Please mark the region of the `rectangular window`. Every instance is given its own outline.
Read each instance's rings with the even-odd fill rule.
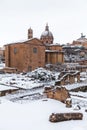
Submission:
[[[37,48],[35,46],[33,49],[33,53],[37,53]]]
[[[17,48],[15,46],[14,50],[14,54],[18,53],[17,52]]]

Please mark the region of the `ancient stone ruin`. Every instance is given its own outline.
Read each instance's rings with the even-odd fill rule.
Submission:
[[[61,72],[59,76],[58,80],[56,80],[55,85],[60,85],[58,86],[62,85],[71,84],[76,82],[80,82],[80,72],[78,71],[74,72],[76,71],[69,71],[71,72],[65,71],[63,72]]]
[[[44,93],[47,97],[48,98],[55,99],[65,103],[66,99],[70,97],[69,91],[64,87],[60,87],[58,86],[54,88],[49,87],[45,87]]]
[[[83,116],[83,114],[81,113],[58,113],[56,114],[52,113],[49,118],[49,121],[52,122],[58,122],[72,120],[82,120]]]
[[[67,98],[65,102],[66,104],[67,109],[68,108],[72,107],[72,99],[71,98]]]

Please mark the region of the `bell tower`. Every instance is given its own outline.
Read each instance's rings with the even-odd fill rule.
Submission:
[[[30,27],[28,30],[28,39],[33,38],[33,31]]]

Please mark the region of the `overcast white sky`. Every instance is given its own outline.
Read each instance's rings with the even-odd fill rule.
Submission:
[[[55,39],[54,42],[62,44],[65,44],[74,40],[75,40],[80,37],[81,32],[82,33],[87,36],[87,0],[0,0],[0,46],[1,46],[7,43],[15,42],[15,41],[27,39],[27,32],[28,28],[32,28],[34,33],[34,37],[40,38],[41,33],[44,31],[46,23],[48,23],[50,30],[53,34]]]

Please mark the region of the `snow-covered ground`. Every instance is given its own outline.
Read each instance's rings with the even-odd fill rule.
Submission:
[[[61,130],[59,129],[64,130],[87,130],[87,112],[84,111],[87,110],[87,92],[70,92],[72,101],[72,107],[70,108],[66,108],[66,105],[56,100],[50,99],[48,99],[45,97],[37,98],[38,97],[38,94],[42,94],[43,90],[42,88],[32,90],[31,88],[38,88],[38,86],[45,85],[49,84],[54,83],[54,79],[57,79],[58,75],[57,73],[52,73],[49,71],[42,71],[41,69],[37,72],[29,73],[25,75],[19,74],[0,74],[0,88],[3,90],[5,87],[10,88],[14,87],[25,88],[25,90],[21,90],[17,93],[11,95],[11,94],[1,97],[0,98],[0,130]],[[62,112],[79,112],[83,113],[83,119],[81,120],[75,120],[59,122],[55,123],[51,123],[49,120],[49,116],[53,113],[59,113]],[[82,78],[84,78],[85,82],[84,82],[78,84],[76,83],[72,85],[70,85],[64,86],[69,90],[73,88],[79,87],[79,85],[86,84],[86,74],[84,74],[86,73],[82,74]],[[20,96],[24,96],[21,94],[27,94],[25,95],[32,94],[36,94],[34,100],[30,96],[30,99],[27,95],[23,100],[13,102],[12,100],[13,98],[17,98]],[[82,108],[80,110],[76,110],[74,109],[76,105],[78,105]],[[35,100],[35,98],[39,99],[37,100]]]
[[[55,81],[58,77],[59,73],[57,72],[53,72],[46,70],[42,68],[40,68],[36,69],[36,70],[24,75],[22,74],[0,74],[0,84],[4,84],[5,86],[5,84],[9,86],[19,87],[20,88],[29,89],[44,85],[47,84],[45,85],[50,84],[48,85],[52,84],[51,85],[55,83]]]
[[[6,66],[5,65],[4,63],[0,63],[0,69],[2,69]]]
[[[7,101],[3,98],[1,98],[0,111],[0,130],[59,130],[57,129],[66,130],[64,129],[69,130],[87,130],[87,111],[86,113],[84,108],[78,111],[73,109],[73,107],[71,108],[66,108],[64,104],[58,101],[50,99],[45,100],[43,99],[34,101],[27,104],[23,104],[13,103],[9,101]],[[49,116],[53,113],[59,113],[62,112],[82,112],[83,114],[83,120],[75,120],[53,123],[52,124],[49,120]]]

